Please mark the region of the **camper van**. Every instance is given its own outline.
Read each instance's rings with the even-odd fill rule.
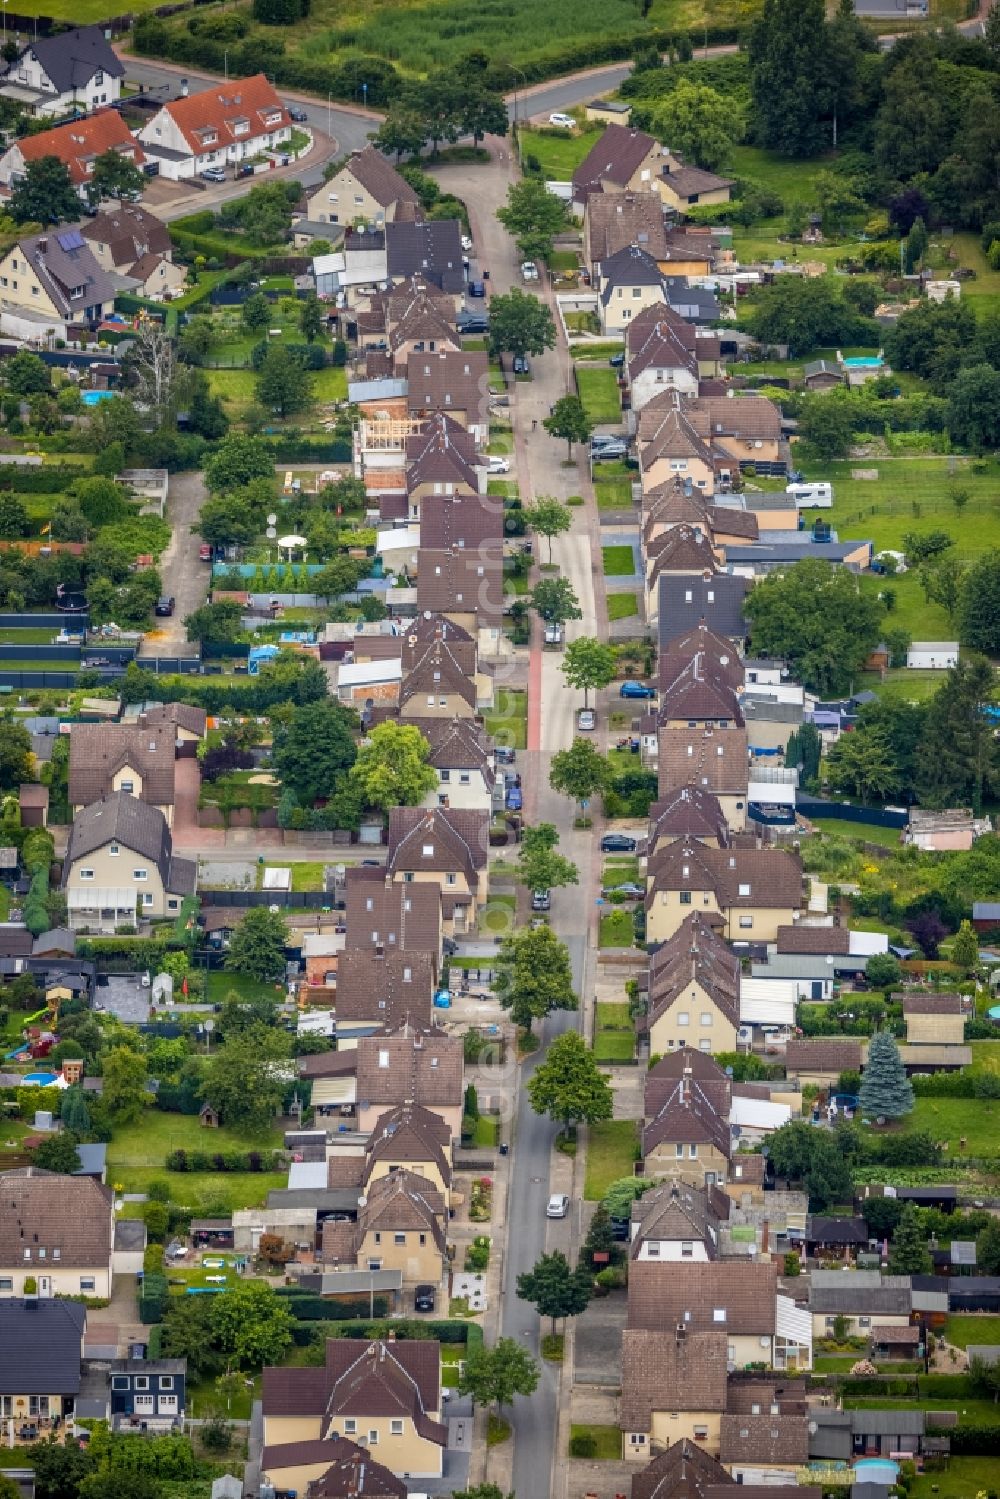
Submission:
[[[786,485],[786,495],[794,499],[797,508],[831,508],[833,503],[833,492],[831,483],[816,483],[798,482]]]

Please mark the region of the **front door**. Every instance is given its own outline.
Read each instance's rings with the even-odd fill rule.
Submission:
[[[44,1297],[48,1297],[52,1295],[51,1284],[51,1278],[47,1276],[40,1276],[38,1280],[39,1296]]]

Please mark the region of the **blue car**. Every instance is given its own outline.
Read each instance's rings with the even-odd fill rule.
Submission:
[[[634,680],[629,680],[622,683],[620,687],[620,697],[634,699],[651,699],[656,696],[656,692],[653,688]]]
[[[515,784],[508,786],[506,794],[506,806],[509,811],[519,811],[522,807],[522,794],[520,786]]]

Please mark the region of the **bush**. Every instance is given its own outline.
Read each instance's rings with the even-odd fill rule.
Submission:
[[[578,1432],[571,1437],[570,1446],[570,1456],[580,1458],[594,1458],[597,1449],[595,1436],[588,1432]]]
[[[969,1455],[1000,1456],[1000,1422],[996,1423],[966,1424],[961,1425],[951,1431],[951,1453],[956,1456]]]

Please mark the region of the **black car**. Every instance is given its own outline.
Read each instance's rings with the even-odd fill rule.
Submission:
[[[436,1292],[434,1286],[429,1284],[422,1284],[415,1287],[414,1298],[414,1307],[417,1312],[434,1312],[436,1305]]]
[[[610,852],[635,853],[637,846],[637,839],[623,834],[611,833],[603,836],[600,845],[601,851],[606,853]]]
[[[513,361],[513,370],[516,375],[522,375],[527,376],[530,372],[529,362],[526,356],[520,355],[515,355]]]
[[[308,118],[307,112],[302,108],[297,106],[289,106],[287,111],[290,119],[296,123],[303,123],[307,122]]]
[[[155,608],[155,615],[159,617],[168,617],[173,615],[175,604],[175,600],[173,596],[165,596],[158,599]]]

